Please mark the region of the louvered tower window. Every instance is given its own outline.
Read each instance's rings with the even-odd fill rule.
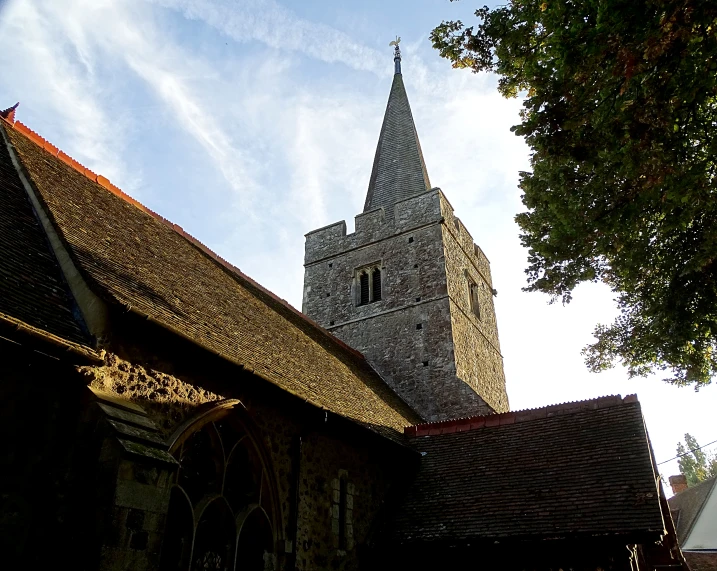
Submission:
[[[372,273],[373,298],[372,301],[377,301],[381,300],[381,271],[379,268],[375,268]]]
[[[380,261],[365,267],[356,270],[356,280],[355,284],[356,290],[356,305],[360,306],[379,301],[382,299],[382,271]]]
[[[359,285],[360,289],[359,300],[359,305],[364,305],[370,302],[370,288],[368,272],[364,271],[360,273]]]

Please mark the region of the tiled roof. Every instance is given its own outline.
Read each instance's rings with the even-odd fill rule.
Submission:
[[[634,398],[610,397],[529,411],[522,419],[519,412],[493,416],[499,418],[514,415],[509,423],[488,423],[489,416],[482,425],[460,430],[448,430],[411,438],[412,444],[421,454],[421,468],[396,515],[388,527],[391,539],[405,544],[427,541],[491,541],[506,538],[536,539],[583,536],[649,533],[661,534],[663,528],[658,489],[640,406]]]
[[[88,284],[102,297],[149,318],[315,405],[358,422],[394,439],[401,439],[400,431],[420,419],[382,380],[359,353],[350,348],[210,251],[179,228],[125,195],[106,179],[91,172],[18,122],[13,128],[4,128],[56,228]]]
[[[669,498],[668,502],[670,509],[673,513],[678,538],[681,543],[686,540],[711,491],[717,484],[717,478],[711,478],[711,479],[701,482]]]
[[[396,73],[394,77],[376,151],[366,199],[364,211],[384,207],[388,218],[393,218],[393,205],[399,201],[430,189],[431,187],[401,73]]]
[[[0,320],[18,326],[25,324],[27,330],[63,339],[74,345],[90,347],[92,341],[81,325],[66,283],[39,221],[36,217],[28,197],[12,161],[5,140],[0,136]]]
[[[695,552],[697,551],[688,551],[683,554],[689,566],[690,571],[717,571],[717,551]]]

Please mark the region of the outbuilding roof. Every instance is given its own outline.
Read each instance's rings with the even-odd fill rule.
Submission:
[[[397,541],[404,544],[435,541],[452,543],[525,539],[553,539],[565,537],[622,536],[652,534],[658,538],[664,531],[657,478],[639,403],[633,395],[623,399],[617,396],[534,409],[412,427],[406,433],[413,434],[412,445],[421,455],[420,469],[387,532]]]
[[[675,495],[668,499],[668,503],[673,514],[678,538],[681,543],[685,542],[696,521],[713,489],[717,484],[717,476],[699,483]]]

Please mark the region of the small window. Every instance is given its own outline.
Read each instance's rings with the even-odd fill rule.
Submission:
[[[348,474],[346,470],[339,470],[338,478],[335,478],[332,482],[332,507],[331,514],[332,520],[333,544],[343,555],[354,547],[352,516],[354,505],[355,486],[348,481]]]
[[[344,550],[347,548],[346,534],[347,526],[347,478],[343,475],[339,480],[339,527],[339,549]]]
[[[357,278],[355,283],[356,291],[356,304],[359,306],[382,300],[382,270],[380,262],[370,266],[359,269],[356,274]]]
[[[474,282],[469,282],[469,287],[470,303],[471,309],[474,314],[479,319],[481,319],[480,304],[480,293],[479,288]]]

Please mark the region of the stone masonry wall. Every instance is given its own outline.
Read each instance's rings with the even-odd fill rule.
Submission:
[[[345,222],[341,222],[307,234],[306,247],[303,311],[342,340],[363,353],[394,389],[428,421],[508,410],[492,295],[488,261],[462,226],[457,231],[450,205],[437,188],[395,204],[395,219],[386,221],[382,208],[356,216],[356,232],[347,235]],[[356,270],[378,261],[382,269],[382,300],[358,306]],[[466,272],[475,277],[476,283],[484,284],[481,301],[486,313],[482,320],[471,321],[472,313],[462,314],[468,301]]]
[[[80,367],[80,372],[89,386],[129,406],[140,406],[159,429],[162,438],[168,439],[182,423],[195,416],[199,406],[225,399],[239,399],[246,408],[261,437],[263,447],[268,453],[277,490],[280,520],[275,531],[278,539],[277,569],[286,569],[295,556],[297,569],[325,568],[354,570],[359,568],[359,554],[365,547],[371,527],[384,501],[391,479],[398,473],[385,449],[390,444],[376,441],[379,437],[302,402],[249,373],[178,340],[172,346],[172,336],[153,330],[145,336],[132,323],[127,327],[138,339],[130,339],[116,333],[106,350],[104,365]],[[136,461],[120,456],[115,445],[104,452],[103,481],[112,502],[107,509],[107,532],[103,534],[103,569],[157,569],[171,481],[166,471],[149,469]],[[343,550],[338,547],[335,483],[342,473],[347,478],[350,494],[346,497],[350,504],[346,526],[347,540]],[[296,543],[291,542],[293,492],[296,479],[294,449],[298,436],[304,439],[299,486],[298,534]],[[342,436],[347,425],[353,432],[348,438]],[[154,345],[144,345],[146,339],[154,339]]]
[[[474,243],[471,235],[454,213],[450,203],[441,195],[443,215],[445,222],[442,227],[448,295],[451,300],[451,317],[457,375],[474,389],[497,413],[509,411],[502,356],[500,350],[496,312],[493,300],[493,286],[489,262],[482,250]],[[472,309],[470,298],[470,283],[476,284],[479,294],[479,318]]]
[[[303,449],[303,463],[301,473],[301,498],[299,506],[299,533],[297,539],[297,569],[307,570],[320,569],[359,570],[361,561],[357,556],[359,547],[367,544],[373,524],[380,508],[385,501],[390,482],[383,467],[372,460],[370,451],[366,449],[347,454],[345,443],[324,433],[314,433],[306,439]],[[339,544],[339,520],[340,478],[345,478],[347,486],[346,504],[345,546]]]

